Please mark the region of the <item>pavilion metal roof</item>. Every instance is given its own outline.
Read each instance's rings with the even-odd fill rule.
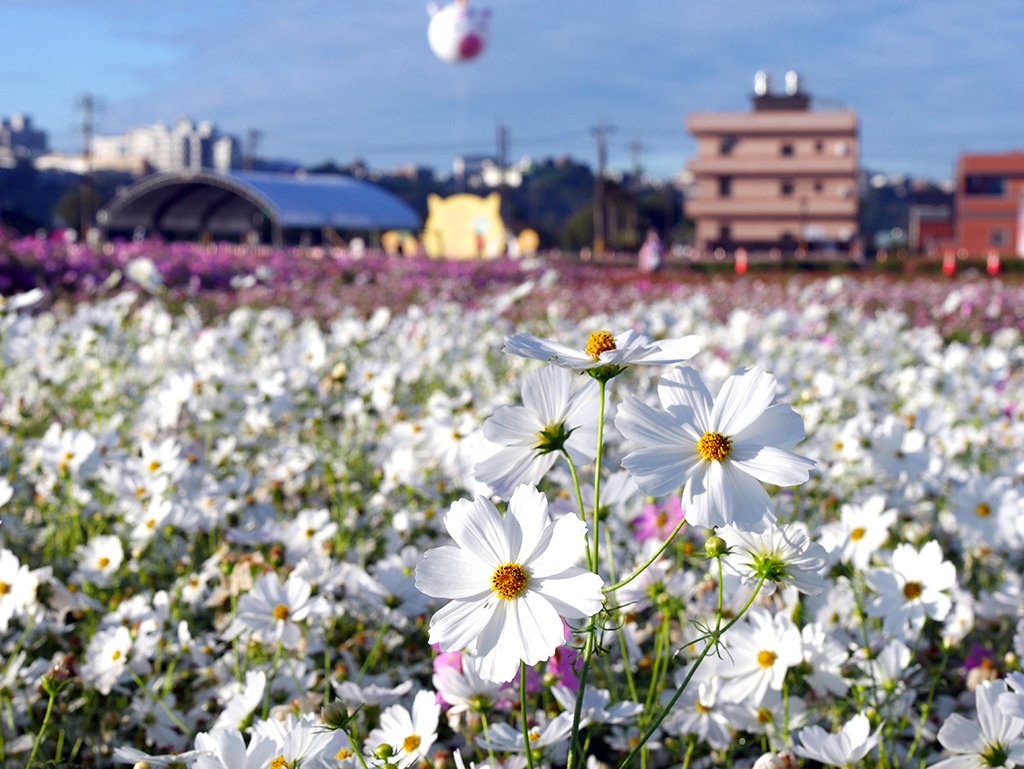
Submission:
[[[239,172],[225,173],[203,170],[196,172],[161,173],[145,177],[124,189],[99,212],[97,222],[106,230],[133,230],[138,227],[157,232],[205,232],[238,234],[261,229],[264,217],[271,222],[275,240],[279,240],[281,228],[355,230],[420,229],[421,221],[415,210],[393,194],[371,183],[341,175],[292,175],[263,172]]]

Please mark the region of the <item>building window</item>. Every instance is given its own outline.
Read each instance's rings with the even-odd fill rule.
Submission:
[[[814,186],[814,190],[817,194],[823,192],[824,186],[820,180],[815,182]]]
[[[997,248],[1008,246],[1009,240],[1007,230],[1004,228],[994,228],[989,231],[989,246]]]
[[[983,174],[969,174],[965,176],[964,189],[966,195],[991,196],[1004,196],[1006,188],[1006,176]]]
[[[721,176],[719,179],[719,197],[731,197],[732,176]]]
[[[731,242],[732,238],[731,233],[731,226],[727,225],[721,225],[719,230],[720,237],[719,238],[721,242],[726,243]]]
[[[786,143],[781,146],[781,154],[784,156],[790,156],[794,155],[794,146],[790,143]]]
[[[818,140],[815,145],[815,148],[816,152],[820,153],[824,151],[824,142],[820,140]]]
[[[794,192],[794,184],[791,182],[783,182],[781,185],[781,196],[792,196]]]
[[[730,155],[738,142],[738,138],[734,135],[725,135],[720,138],[720,155]]]

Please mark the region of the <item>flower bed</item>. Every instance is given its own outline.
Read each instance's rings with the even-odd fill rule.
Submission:
[[[1018,285],[986,279],[949,280],[796,276],[737,281],[656,275],[648,284],[590,267],[437,264],[380,257],[358,260],[132,243],[98,254],[36,240],[3,244],[11,290],[0,312],[2,479],[0,483],[0,763],[219,767],[480,765],[499,766],[791,766],[801,759],[829,764],[929,765],[957,756],[973,765],[1009,766],[1022,749],[1024,544],[1021,293]],[[556,341],[511,341],[508,348],[543,361],[502,354],[508,336],[526,332]],[[670,343],[693,334],[702,345]]]

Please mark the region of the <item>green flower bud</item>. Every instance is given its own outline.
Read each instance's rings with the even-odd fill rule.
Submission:
[[[713,535],[705,542],[705,550],[708,556],[713,558],[722,556],[728,554],[728,546],[725,540],[717,535]]]

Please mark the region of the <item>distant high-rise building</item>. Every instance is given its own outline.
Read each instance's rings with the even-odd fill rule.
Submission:
[[[210,169],[228,171],[242,166],[241,143],[234,137],[222,134],[209,120],[195,124],[189,119],[182,117],[171,129],[164,123],[129,129],[124,135],[94,137],[90,144],[93,166],[97,168],[130,166],[158,171],[176,171]]]
[[[4,118],[0,123],[0,148],[13,154],[26,156],[44,154],[47,150],[47,135],[44,131],[33,128],[30,117],[15,113],[11,118]]]
[[[701,250],[746,248],[752,250],[776,248],[791,250],[821,246],[850,247],[858,233],[858,118],[854,110],[810,110],[810,97],[796,72],[786,74],[784,93],[773,93],[771,76],[761,71],[756,75],[752,112],[690,114],[686,127],[697,140],[698,154],[689,164],[697,195],[686,203],[686,213],[695,220],[696,245]]]

